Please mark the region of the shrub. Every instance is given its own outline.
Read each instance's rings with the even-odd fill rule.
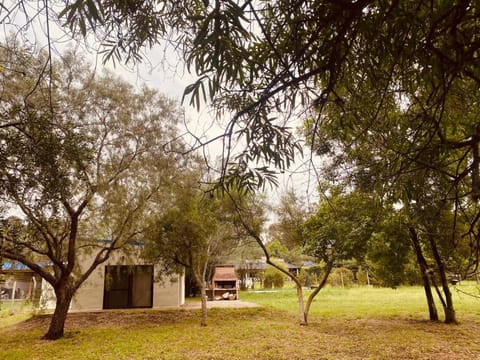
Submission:
[[[335,287],[339,286],[344,287],[351,287],[354,283],[354,279],[353,272],[347,268],[342,267],[340,268],[336,268],[332,269],[328,279],[328,284]]]
[[[268,266],[265,272],[263,283],[264,288],[268,289],[275,288],[282,288],[284,285],[284,274],[277,269],[273,268],[272,266]]]

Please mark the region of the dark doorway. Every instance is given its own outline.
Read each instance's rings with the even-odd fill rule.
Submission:
[[[151,308],[153,303],[153,265],[133,266],[120,266],[105,266],[104,296],[103,309],[109,309],[132,308]]]

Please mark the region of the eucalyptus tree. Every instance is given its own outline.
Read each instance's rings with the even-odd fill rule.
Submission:
[[[311,1],[219,1],[187,0],[158,2],[154,0],[116,1],[70,0],[58,15],[76,33],[94,35],[101,40],[105,57],[127,61],[139,61],[146,57],[144,50],[162,42],[173,44],[181,54],[189,71],[198,79],[184,91],[195,105],[199,105],[203,98],[211,101],[221,115],[233,114],[225,129],[225,155],[222,176],[237,175],[247,184],[264,183],[265,179],[274,181],[271,164],[282,170],[290,165],[298,145],[288,125],[288,120],[309,118],[315,111],[319,114],[311,131],[310,143],[313,150],[323,149],[321,133],[315,132],[323,126],[323,112],[326,106],[336,106],[339,113],[364,106],[363,99],[377,99],[366,111],[355,114],[364,126],[355,127],[341,126],[341,132],[364,132],[389,109],[392,101],[405,101],[405,106],[416,109],[411,115],[410,120],[422,118],[423,125],[411,137],[428,143],[428,134],[436,134],[447,149],[468,148],[474,160],[464,173],[472,178],[472,191],[477,192],[478,176],[478,130],[473,126],[454,137],[442,131],[441,125],[448,99],[455,96],[458,83],[468,82],[473,89],[479,85],[478,32],[479,16],[478,3],[471,1],[454,2],[436,1],[431,2],[363,0],[353,2]],[[43,2],[23,0],[4,5],[4,23],[13,22],[13,14],[27,10],[26,4]],[[234,159],[230,158],[235,138],[245,139],[244,150]],[[57,10],[44,1],[42,6],[53,14]]]
[[[276,261],[275,257],[284,251],[288,251],[286,247],[277,240],[269,241],[266,235],[261,216],[262,210],[265,206],[264,202],[259,201],[255,193],[247,191],[241,191],[233,194],[227,191],[225,193],[231,198],[235,216],[234,220],[237,227],[248,237],[254,240],[260,248],[265,258],[266,264],[290,279],[294,283],[296,290],[298,305],[298,320],[300,325],[308,325],[308,314],[310,305],[316,295],[326,282],[328,274],[333,266],[333,262],[326,262],[325,276],[318,288],[309,298],[306,305],[304,297],[303,284],[300,277],[295,274],[290,272],[286,267]],[[296,225],[300,228],[289,226],[288,231],[294,230],[301,233],[303,232],[304,222]],[[296,240],[300,242],[295,245],[303,249],[305,238],[302,234],[301,240],[297,235]],[[307,254],[315,257],[319,260],[323,260],[325,254],[323,253],[319,256],[312,252]]]
[[[15,213],[24,221],[20,231],[10,221],[5,221],[1,234],[0,252],[3,258],[20,261],[37,273],[53,287],[56,297],[56,307],[45,339],[56,339],[63,336],[65,321],[70,303],[76,291],[100,263],[105,262],[113,252],[139,239],[146,226],[145,218],[158,211],[168,192],[163,192],[174,180],[179,166],[173,152],[179,145],[173,142],[179,115],[174,103],[155,91],[145,87],[138,90],[111,74],[96,75],[84,60],[73,52],[67,53],[47,72],[44,67],[46,54],[32,52],[16,43],[2,44],[0,55],[1,71],[0,80],[0,200],[6,207],[6,211]],[[39,261],[48,262],[50,266],[41,266]]]
[[[370,238],[378,226],[381,207],[375,195],[368,194],[360,191],[342,189],[340,186],[331,186],[328,190],[324,191],[316,212],[307,219],[303,227],[303,243],[304,253],[312,256],[326,264],[323,278],[318,286],[310,295],[307,300],[305,312],[307,316],[314,298],[326,283],[329,275],[334,266],[346,261],[353,260],[360,264],[364,263]]]
[[[478,265],[478,239],[477,230],[471,230],[477,226],[471,215],[479,210],[477,205],[468,204],[469,200],[461,199],[461,191],[457,188],[453,190],[450,181],[440,177],[440,182],[438,174],[430,175],[423,173],[425,177],[423,181],[416,180],[418,187],[416,191],[411,191],[412,197],[402,210],[405,220],[424,280],[426,295],[430,284],[435,289],[444,311],[445,322],[450,323],[456,322],[456,316],[450,286],[449,274],[464,274],[476,269]],[[426,299],[429,303],[429,309],[434,305],[431,295]],[[430,310],[432,320],[436,319]],[[468,209],[469,214],[464,213]]]

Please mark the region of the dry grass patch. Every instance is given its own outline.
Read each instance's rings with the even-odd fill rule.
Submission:
[[[159,325],[171,325],[177,323],[185,322],[192,318],[197,318],[195,312],[184,310],[159,311],[151,310],[106,310],[104,311],[92,312],[70,313],[67,318],[65,326],[66,331],[90,328],[95,328],[99,329],[106,328],[122,328],[148,325],[152,326]],[[36,315],[24,321],[11,326],[11,330],[26,331],[42,329],[47,329],[52,315]]]

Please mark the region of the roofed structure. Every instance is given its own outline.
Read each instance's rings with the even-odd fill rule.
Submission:
[[[218,281],[237,281],[238,279],[233,265],[219,265],[221,266],[216,266],[214,274],[212,280],[213,282]]]
[[[237,284],[238,278],[236,274],[234,265],[220,265],[216,266],[210,287],[207,291],[207,295],[210,300],[233,300],[238,299],[238,289]]]

